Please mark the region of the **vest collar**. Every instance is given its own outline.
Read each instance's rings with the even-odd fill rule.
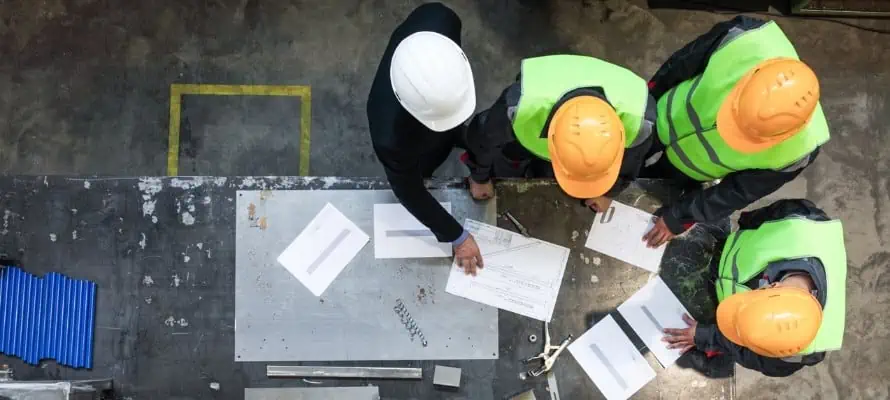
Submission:
[[[791,272],[803,272],[809,275],[813,282],[816,288],[814,295],[824,308],[827,301],[827,279],[824,267],[820,260],[814,257],[806,257],[804,258],[774,261],[768,264],[764,272],[765,283],[759,286],[764,286],[781,280],[784,275]]]
[[[561,105],[575,97],[584,96],[593,96],[602,99],[614,108],[614,106],[608,99],[602,87],[587,87],[583,88],[578,88],[570,91],[561,97],[553,106],[542,129],[540,138],[548,138],[549,126],[556,111]]]

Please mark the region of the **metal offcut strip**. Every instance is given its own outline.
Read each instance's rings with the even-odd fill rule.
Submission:
[[[377,367],[341,367],[319,366],[283,366],[267,365],[267,377],[288,377],[337,378],[369,378],[392,379],[422,379],[422,369],[418,368],[399,368]]]
[[[644,305],[644,306],[641,307],[644,313],[649,319],[657,328],[660,332],[664,332],[664,329],[660,323],[657,320],[648,308],[648,307]]]
[[[627,390],[627,384],[609,360],[605,356],[597,344],[592,344],[590,348],[603,364],[612,375],[615,380],[623,390]]]
[[[319,266],[323,263],[340,243],[349,235],[350,231],[347,229],[343,229],[335,238],[320,254],[316,259],[307,269],[307,273],[311,275],[315,272]]]
[[[430,230],[426,229],[417,229],[415,230],[394,230],[386,231],[386,237],[416,237],[435,236]]]

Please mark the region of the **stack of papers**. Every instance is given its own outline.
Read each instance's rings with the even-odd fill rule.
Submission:
[[[559,291],[569,254],[569,249],[564,247],[521,235],[498,227],[467,219],[464,228],[473,235],[480,249],[484,262],[484,268],[477,271],[477,276],[468,276],[454,261],[446,288],[449,293],[495,307],[543,321],[550,321]]]
[[[329,202],[279,256],[277,260],[284,267],[316,296],[320,296],[330,284],[365,245],[369,241],[369,237],[349,219],[333,206]]]
[[[666,244],[654,249],[648,248],[642,237],[654,227],[653,215],[613,200],[611,207],[604,212],[597,213],[590,230],[585,246],[593,250],[645,269],[652,272],[658,272]]]
[[[623,400],[630,397],[650,381],[655,378],[656,374],[611,316],[607,316],[567,347],[569,351],[605,397],[610,400]]]
[[[446,257],[452,256],[452,245],[448,243],[439,243],[432,231],[420,222],[401,204],[374,204],[374,242],[375,258],[381,259],[398,258],[413,258]],[[451,206],[449,202],[440,203],[444,209],[451,213]]]

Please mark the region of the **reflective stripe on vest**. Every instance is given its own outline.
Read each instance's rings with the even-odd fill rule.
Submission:
[[[688,176],[699,181],[707,181],[721,178],[735,171],[756,169],[784,170],[804,167],[808,164],[802,161],[817,147],[825,143],[829,137],[828,126],[819,103],[807,127],[792,137],[768,149],[753,153],[742,153],[730,148],[720,136],[715,125],[719,109],[737,82],[751,69],[763,61],[777,57],[798,58],[795,50],[779,27],[773,22],[769,22],[758,28],[746,32],[735,27],[726,35],[718,48],[710,58],[703,73],[674,87],[659,99],[657,124],[659,139],[667,148],[666,153],[670,162]]]
[[[741,230],[732,234],[728,239],[721,258],[716,286],[719,302],[737,292],[750,290],[743,284],[762,275],[770,263],[775,261],[811,257],[818,258],[824,266],[827,279],[826,303],[823,309],[823,320],[816,338],[801,354],[805,354],[839,349],[842,345],[845,315],[846,256],[844,244],[842,223],[838,220],[826,221],[814,221],[797,217],[763,223],[759,228],[752,230]]]
[[[629,70],[592,57],[573,55],[554,55],[526,59],[522,61],[521,84],[521,95],[513,122],[513,130],[519,142],[527,149],[538,157],[549,160],[546,130],[549,117],[553,107],[564,95],[575,89],[591,87],[600,87],[620,118],[625,129],[625,148],[630,147],[635,144],[645,120],[645,108],[649,96],[646,81]]]

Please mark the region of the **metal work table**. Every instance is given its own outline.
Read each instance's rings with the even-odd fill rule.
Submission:
[[[384,179],[372,178],[254,177],[136,178],[1,177],[0,182],[0,211],[4,217],[0,231],[0,251],[33,273],[61,272],[77,278],[91,280],[99,284],[93,370],[70,370],[46,361],[41,367],[26,366],[16,359],[0,356],[0,364],[11,364],[19,380],[69,380],[112,377],[123,398],[154,399],[244,398],[244,388],[377,385],[382,399],[501,399],[531,388],[539,399],[551,398],[546,378],[520,379],[526,367],[519,361],[542,351],[543,323],[503,311],[498,312],[499,352],[498,360],[312,362],[307,365],[423,367],[423,381],[329,379],[316,386],[299,379],[268,379],[265,365],[300,365],[282,362],[236,362],[234,344],[236,191],[241,190],[340,190],[389,189]],[[497,183],[497,211],[510,210],[535,237],[571,248],[571,254],[550,328],[555,342],[569,334],[579,336],[594,322],[611,313],[627,332],[632,332],[614,309],[647,281],[648,272],[583,248],[594,213],[565,195],[550,181],[509,181]],[[714,307],[707,290],[708,266],[715,241],[708,226],[700,225],[668,244],[661,275],[698,321],[712,321]],[[705,377],[721,374],[711,366],[703,374],[693,369],[685,356],[674,367],[664,370],[645,349],[641,350],[659,375],[634,398],[733,398],[732,368],[721,378]],[[565,351],[554,366],[560,399],[602,398],[569,353]],[[663,201],[679,195],[657,181],[641,181],[624,191],[617,200],[651,212]],[[436,364],[460,367],[463,371],[460,391],[441,391],[432,386],[433,369]],[[455,180],[433,180],[427,185],[432,189],[457,188],[463,184]],[[498,226],[516,231],[508,219],[498,218]],[[527,340],[531,333],[541,337],[535,344]],[[449,296],[442,287],[435,296]],[[643,344],[630,334],[639,349]]]

